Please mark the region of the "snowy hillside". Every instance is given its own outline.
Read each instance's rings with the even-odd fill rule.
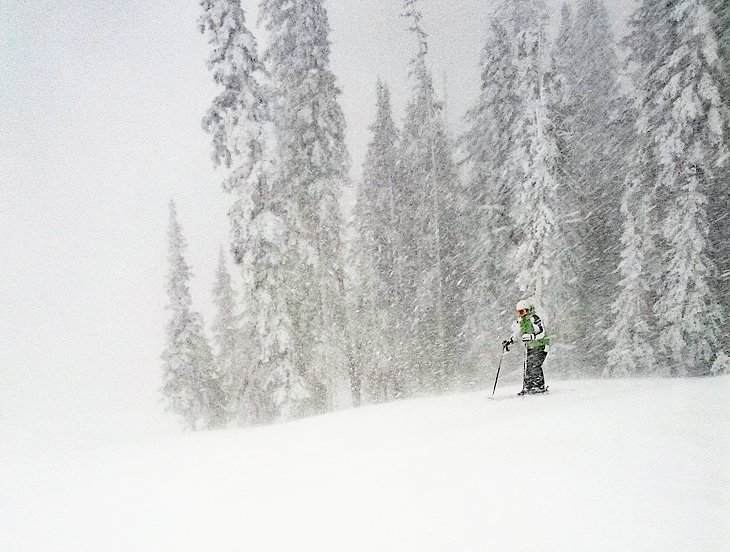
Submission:
[[[142,552],[306,550],[329,551],[532,551],[730,551],[730,402],[730,377],[707,379],[553,382],[551,395],[514,398],[515,387],[498,388],[496,400],[489,400],[487,392],[414,400],[348,411],[276,426],[185,435],[160,442],[71,454],[44,462],[0,456],[0,549],[4,552]]]

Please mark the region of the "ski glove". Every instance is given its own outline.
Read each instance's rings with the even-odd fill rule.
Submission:
[[[532,334],[523,334],[522,337],[522,341],[525,342],[531,341],[534,339],[534,335]]]
[[[509,340],[505,340],[502,342],[502,346],[504,351],[509,352],[509,344],[510,346],[513,342],[511,339]]]

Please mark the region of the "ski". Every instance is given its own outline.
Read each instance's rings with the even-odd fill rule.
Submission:
[[[517,396],[521,396],[523,397],[529,395],[539,395],[543,394],[548,393],[549,389],[549,386],[545,386],[544,389],[539,389],[523,390],[517,394]]]

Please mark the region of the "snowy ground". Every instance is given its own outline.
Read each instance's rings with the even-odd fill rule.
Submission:
[[[710,379],[552,382],[551,395],[522,398],[511,397],[517,387],[498,388],[496,400],[488,400],[488,392],[416,400],[364,408],[272,427],[193,434],[163,440],[34,459],[0,453],[0,549],[4,552],[144,552],[309,550],[326,551],[649,551],[730,551],[730,377]]]

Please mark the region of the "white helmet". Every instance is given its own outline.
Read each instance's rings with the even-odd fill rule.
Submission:
[[[533,307],[531,301],[526,299],[521,299],[523,300],[518,301],[515,308],[517,312],[521,317],[528,313],[532,311]]]

